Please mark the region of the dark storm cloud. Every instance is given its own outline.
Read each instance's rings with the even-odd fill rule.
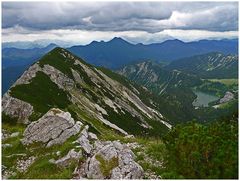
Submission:
[[[158,32],[167,29],[184,29],[189,30],[194,29],[214,31],[236,31],[238,28],[238,2],[154,2],[4,2],[2,8],[3,17],[2,24],[3,28],[9,28],[17,26],[35,30],[68,29],[97,30],[95,31],[119,31],[140,30],[150,32]]]

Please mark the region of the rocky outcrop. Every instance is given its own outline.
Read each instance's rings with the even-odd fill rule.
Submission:
[[[41,68],[37,63],[29,67],[29,69],[23,73],[23,75],[17,80],[13,86],[24,84],[29,84],[31,80],[31,79],[35,77],[37,72],[41,70]]]
[[[227,91],[224,96],[225,97],[221,98],[219,102],[220,104],[228,102],[233,99],[234,99],[234,94],[228,91]]]
[[[20,133],[19,132],[15,132],[11,134],[10,137],[15,137],[19,136]]]
[[[137,179],[142,178],[143,170],[141,166],[134,161],[135,157],[134,153],[130,150],[129,144],[122,144],[118,141],[102,141],[98,139],[97,135],[88,131],[89,126],[87,125],[80,131],[83,124],[79,122],[75,123],[69,112],[62,111],[58,109],[52,109],[37,121],[31,123],[24,132],[24,136],[22,143],[26,145],[35,142],[42,142],[48,147],[54,144],[64,143],[70,136],[80,133],[77,139],[72,143],[75,148],[73,148],[63,157],[56,160],[51,158],[49,162],[65,168],[74,162],[77,166],[73,174],[76,179],[84,178],[89,179]],[[24,172],[28,167],[25,165],[30,165],[36,158],[30,158],[26,160],[20,160],[18,166],[20,172]],[[83,160],[81,164],[77,164],[81,160]],[[76,151],[76,149],[80,149],[80,151]],[[60,152],[57,152],[58,157]]]
[[[73,80],[69,78],[60,71],[52,66],[48,65],[48,64],[43,66],[43,68],[38,65],[40,64],[37,63],[33,65],[27,70],[23,74],[16,82],[13,86],[24,84],[29,84],[31,80],[31,79],[35,77],[37,72],[41,71],[42,72],[49,76],[49,77],[53,82],[57,84],[59,88],[64,89],[70,89],[73,87],[74,83],[74,81]]]
[[[80,85],[84,83],[83,79],[81,77],[78,72],[73,69],[71,69],[74,79],[79,85],[80,83]]]
[[[50,162],[58,165],[59,166],[65,167],[69,165],[70,164],[75,161],[75,162],[79,162],[78,161],[82,156],[81,150],[78,152],[77,152],[73,149],[71,149],[66,156],[63,157],[57,160],[56,161],[52,159],[51,161],[50,159]]]
[[[28,126],[24,132],[24,137],[22,141],[22,143],[26,145],[30,144],[34,142],[41,142],[46,143],[46,147],[49,147],[56,144],[60,144],[65,142],[68,138],[79,133],[80,129],[81,129],[82,123],[78,121],[78,122],[75,123],[70,113],[61,111],[60,109],[54,109],[54,108],[49,111],[41,118],[37,121],[33,122],[29,125]]]
[[[57,84],[59,88],[64,89],[65,89],[69,90],[73,88],[74,82],[73,80],[69,78],[60,71],[52,66],[48,65],[44,65],[43,70],[42,68],[42,72],[43,72],[47,75],[48,75],[51,80],[56,84]]]
[[[79,138],[78,138],[76,142],[80,144],[80,145],[87,154],[90,154],[93,148],[93,147],[90,143],[89,136],[87,130],[88,130],[88,126],[86,126],[82,131]]]
[[[128,146],[122,144],[118,141],[112,141],[114,142],[108,141],[104,142],[96,141],[94,145],[95,145],[95,150],[92,156],[88,158],[84,164],[74,172],[79,174],[77,178],[81,178],[104,179],[138,179],[142,178],[143,170],[141,166],[134,161],[135,156],[133,152],[129,148]]]
[[[9,117],[13,117],[18,118],[19,122],[28,123],[28,119],[31,114],[32,114],[33,110],[33,106],[28,103],[23,101],[16,98],[11,97],[9,94],[10,93],[5,93],[2,99],[2,110],[5,114],[11,116]]]
[[[71,147],[66,155],[56,160],[52,158],[48,161],[61,167],[67,167],[71,164],[75,164],[76,168],[73,174],[76,179],[86,178],[87,179],[140,179],[143,175],[143,170],[141,166],[134,161],[135,157],[134,153],[130,149],[131,145],[127,144],[123,144],[118,141],[102,141],[98,139],[97,135],[88,131],[89,126],[87,125],[82,129],[83,126],[81,122],[75,122],[70,113],[62,111],[63,110],[52,108],[45,115],[38,120],[28,125],[23,134],[22,144],[27,145],[36,142],[41,142],[44,146],[49,147],[56,144],[62,144],[69,138],[74,135],[78,134],[76,141],[73,141]],[[33,156],[26,159],[26,154],[24,159],[19,159],[17,163],[16,167],[19,172],[25,172],[28,168],[37,158]],[[50,155],[55,154],[59,157],[61,152],[47,153]],[[12,136],[19,136],[15,132]]]

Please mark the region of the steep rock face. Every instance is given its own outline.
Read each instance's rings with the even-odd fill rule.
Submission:
[[[15,118],[18,118],[19,121],[24,123],[28,123],[28,117],[32,114],[33,110],[33,107],[28,103],[13,97],[12,97],[7,93],[3,95],[2,102],[2,110],[5,114]]]
[[[67,112],[64,112],[58,109],[51,109],[51,110],[47,112],[44,116],[37,121],[30,123],[24,132],[24,137],[22,141],[23,144],[26,145],[30,144],[34,142],[41,142],[46,143],[46,147],[49,147],[55,144],[59,144],[63,143],[70,137],[77,134],[80,131],[82,124],[81,122],[75,122],[71,116],[71,114]]]
[[[33,64],[35,65],[30,66],[28,70],[23,73],[23,75],[21,75],[21,77],[12,85],[14,86],[24,84],[29,84],[32,78],[34,78],[36,76],[36,72],[40,71],[41,69],[38,64]]]
[[[16,82],[12,87],[23,84],[28,84],[32,81],[30,80],[35,77],[37,72],[41,71],[42,72],[49,76],[52,81],[57,84],[59,88],[64,89],[68,89],[73,87],[74,81],[68,77],[60,71],[52,66],[48,65],[49,64],[42,66],[44,67],[39,66],[39,64],[38,62],[31,66],[30,66],[28,70],[23,73],[23,74]]]

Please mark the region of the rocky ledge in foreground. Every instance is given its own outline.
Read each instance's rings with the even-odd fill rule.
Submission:
[[[56,160],[52,158],[48,161],[59,166],[64,167],[68,166],[73,163],[76,163],[75,170],[73,174],[73,179],[139,179],[143,177],[143,170],[141,166],[134,161],[135,155],[127,145],[128,144],[123,144],[118,141],[101,141],[95,134],[88,131],[88,125],[83,125],[83,123],[79,121],[75,122],[70,113],[57,109],[50,109],[43,117],[36,121],[29,124],[24,132],[22,142],[26,146],[36,142],[42,143],[45,147],[50,147],[56,144],[64,144],[65,141],[72,136],[77,136],[76,140],[71,144],[74,144],[76,148],[70,149],[66,155]]]
[[[65,142],[68,138],[79,133],[80,129],[81,129],[82,123],[78,121],[75,124],[75,122],[71,116],[71,114],[67,112],[64,112],[58,109],[51,109],[51,110],[47,112],[44,116],[37,121],[35,121],[28,125],[25,131],[24,132],[24,138],[22,142],[25,146],[34,142],[40,142],[47,143],[45,147],[49,147],[55,144],[61,144]]]

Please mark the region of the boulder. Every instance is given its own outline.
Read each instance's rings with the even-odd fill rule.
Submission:
[[[46,144],[46,147],[49,147],[53,145],[58,144],[64,143],[67,139],[74,135],[76,135],[80,131],[82,124],[81,122],[75,122],[71,116],[72,115],[68,112],[64,112],[59,109],[58,109],[52,108],[54,109],[49,110],[46,114],[37,121],[35,121],[28,125],[24,132],[22,142],[25,145],[32,144],[30,143],[37,142],[42,142]]]
[[[99,179],[138,179],[142,178],[143,174],[143,170],[141,166],[134,161],[135,156],[133,152],[125,145],[122,144],[118,141],[115,141],[111,142],[103,143],[104,146],[103,146],[97,151],[95,153],[92,157],[88,158],[85,165],[85,173],[86,178]]]
[[[64,167],[69,166],[69,163],[70,165],[72,161],[76,161],[76,162],[82,157],[82,153],[81,151],[77,152],[73,149],[71,149],[66,156],[63,157],[55,161],[56,160],[50,160],[50,162],[58,165]]]

